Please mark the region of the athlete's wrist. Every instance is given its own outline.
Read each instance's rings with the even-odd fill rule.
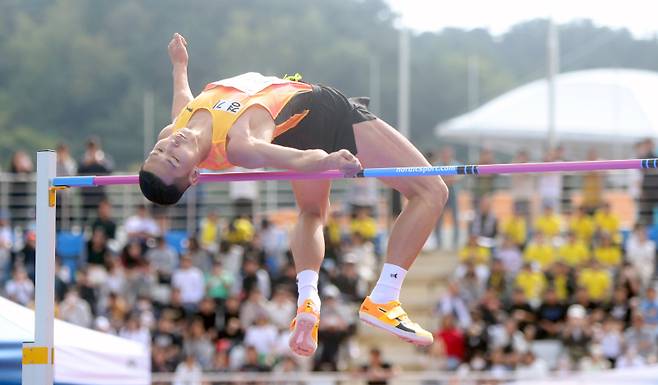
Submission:
[[[300,163],[299,169],[303,171],[321,171],[326,170],[326,162],[329,154],[325,151],[320,149],[308,149],[310,150],[305,150]]]
[[[176,62],[172,63],[172,67],[173,65],[172,74],[175,76],[182,74],[186,74],[187,72],[187,62],[184,63],[180,62]]]

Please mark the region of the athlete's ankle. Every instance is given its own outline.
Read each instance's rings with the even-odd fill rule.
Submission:
[[[318,281],[318,273],[312,270],[305,270],[297,273],[298,296],[298,300],[297,302],[298,306],[302,306],[309,298],[313,303],[315,313],[320,311],[321,301],[319,296],[317,287]]]
[[[393,264],[385,263],[383,267],[378,281],[370,295],[370,299],[375,303],[383,304],[391,301],[395,301],[399,300],[400,291],[407,271],[401,267]]]

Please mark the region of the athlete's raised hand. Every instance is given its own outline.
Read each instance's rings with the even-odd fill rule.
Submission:
[[[330,170],[337,169],[344,173],[346,177],[354,177],[358,172],[362,170],[361,164],[358,158],[349,151],[344,149],[328,154],[324,161],[325,161],[326,169]]]
[[[180,65],[187,66],[188,62],[188,55],[186,47],[187,43],[184,37],[178,33],[175,33],[172,38],[168,45],[168,50],[169,56],[171,61],[174,66]]]

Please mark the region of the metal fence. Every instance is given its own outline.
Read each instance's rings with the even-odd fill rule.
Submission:
[[[166,209],[166,214],[170,220],[172,229],[194,231],[199,220],[212,208],[225,216],[232,216],[234,212],[229,183],[214,183],[194,186],[188,190],[179,204]],[[0,209],[9,213],[13,225],[23,227],[34,221],[35,174],[22,174],[0,173]],[[466,221],[468,217],[467,211],[472,210],[473,198],[478,196],[483,188],[489,190],[490,194],[498,203],[512,201],[514,193],[510,176],[488,176],[485,182],[482,177],[464,177],[458,183],[458,199],[462,202],[460,211]],[[83,199],[83,194],[89,195],[92,190],[86,189],[70,189],[58,193],[58,229],[70,230],[84,225],[87,218],[94,217],[98,199]],[[294,197],[289,183],[285,181],[260,181],[258,182],[245,182],[255,184],[258,191],[254,206],[255,213],[271,213],[281,209],[289,209],[295,206]],[[623,172],[616,171],[604,172],[603,200],[614,200],[613,204],[632,205],[637,212],[636,195],[632,170]],[[126,218],[134,212],[136,206],[147,202],[141,194],[137,186],[125,185],[123,186],[107,186],[104,193],[112,205],[114,218]],[[559,211],[568,212],[582,201],[583,174],[566,174],[561,175],[562,190]],[[348,202],[350,185],[354,180],[337,180],[332,183],[332,201],[335,207]],[[379,198],[376,204],[381,214],[390,208],[390,190],[378,183]],[[542,203],[538,200],[541,191],[537,191],[537,197],[533,203],[536,212]],[[524,175],[525,178],[539,178],[539,175]]]
[[[253,203],[257,221],[262,216],[284,209],[291,209],[295,207],[295,201],[290,183],[286,181],[258,181],[202,184],[191,187],[184,195],[179,204],[170,207],[154,209],[155,215],[167,215],[171,230],[185,230],[191,233],[196,232],[199,221],[212,209],[225,217],[232,217],[235,213],[234,201],[231,195],[231,184],[253,183],[257,192]],[[103,191],[86,188],[69,189],[58,192],[57,229],[62,230],[79,230],[94,217],[99,200],[105,197],[111,204],[114,219],[126,218],[133,214],[137,206],[148,203],[142,195],[138,186],[130,185],[106,186]],[[0,209],[9,214],[12,225],[20,229],[29,226],[35,220],[35,174],[22,174],[0,173]],[[332,201],[335,208],[347,204],[351,180],[336,180],[332,185]],[[390,198],[389,190],[380,184],[376,184],[378,200],[374,204],[380,213],[387,209]]]

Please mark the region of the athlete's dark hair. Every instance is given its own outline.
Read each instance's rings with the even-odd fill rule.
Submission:
[[[178,202],[186,189],[180,187],[175,184],[168,185],[159,177],[154,173],[140,169],[139,174],[139,182],[140,188],[144,196],[151,202],[161,205],[172,205]]]

